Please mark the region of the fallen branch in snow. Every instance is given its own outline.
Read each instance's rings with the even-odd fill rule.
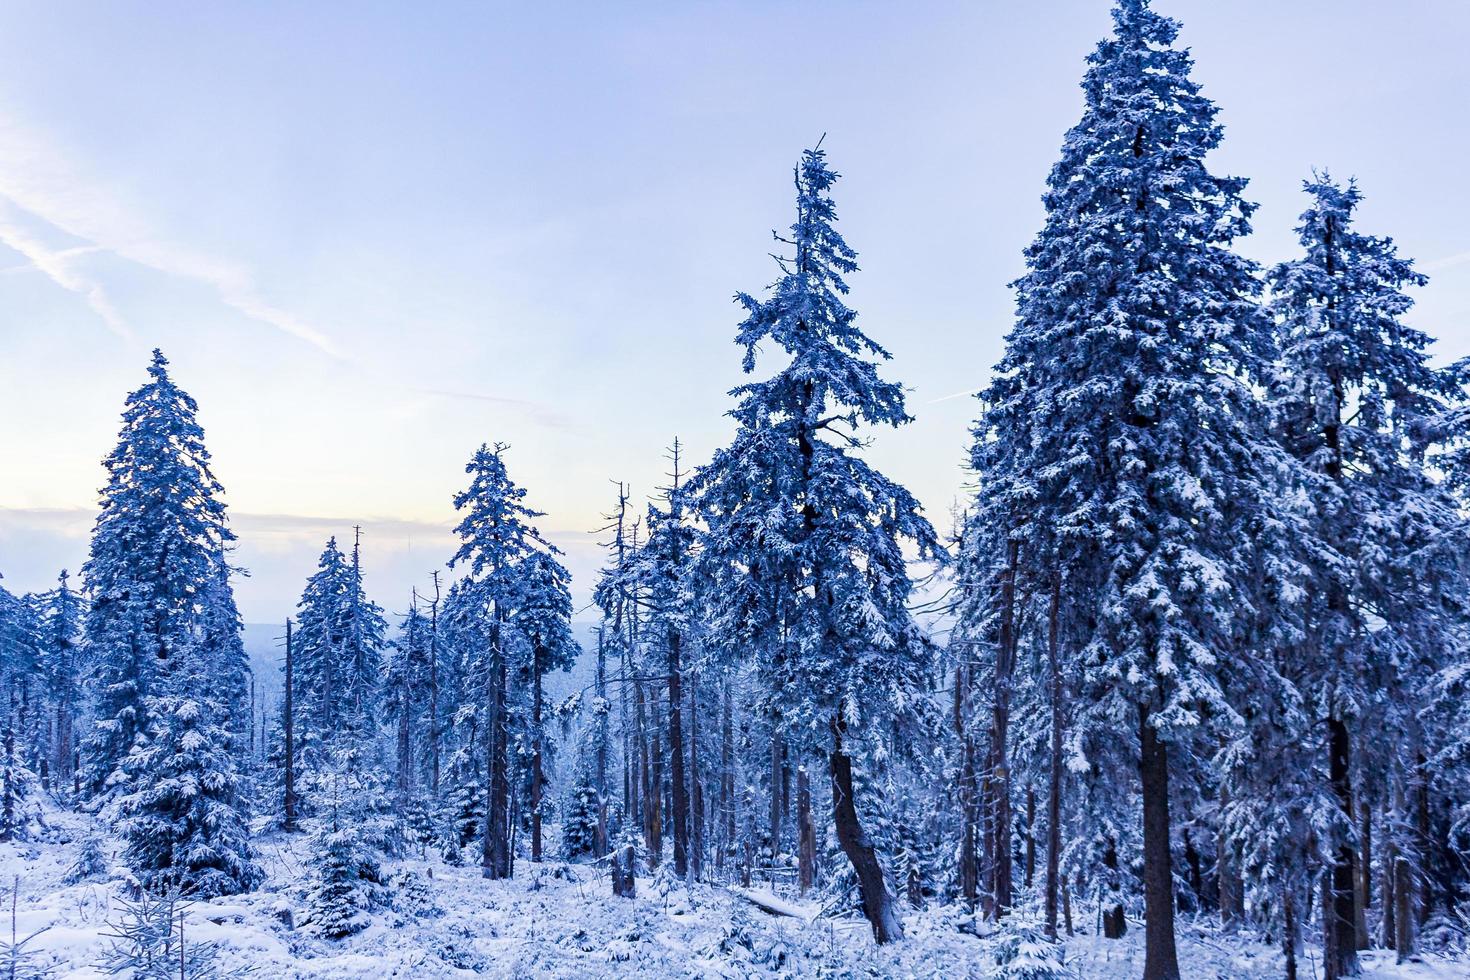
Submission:
[[[814,920],[814,915],[803,907],[783,900],[772,893],[732,886],[725,889],[732,894],[749,902],[768,914],[796,918],[808,922]]]

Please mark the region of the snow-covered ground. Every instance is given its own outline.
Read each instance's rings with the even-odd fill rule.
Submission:
[[[772,976],[957,978],[1005,976],[996,963],[1003,936],[979,937],[959,927],[964,918],[956,908],[907,912],[907,942],[877,948],[861,920],[823,918],[814,904],[766,895],[761,901],[793,914],[774,916],[732,890],[641,877],[636,901],[612,897],[606,874],[593,866],[520,862],[513,882],[485,882],[476,867],[452,867],[434,858],[389,862],[397,883],[395,905],[376,912],[369,928],[336,943],[316,937],[300,926],[307,836],[267,833],[257,843],[269,879],[260,891],[193,906],[186,921],[189,940],[218,943],[220,971],[249,966],[261,978],[336,978],[547,977],[584,978],[623,976],[724,978]],[[0,844],[0,865],[9,886],[19,874],[16,927],[19,937],[44,929],[30,944],[40,976],[74,980],[106,976],[99,964],[119,915],[120,882],[99,880],[68,885],[63,882],[89,826],[85,815],[50,811],[45,829],[28,842]],[[1183,974],[1191,980],[1245,980],[1283,976],[1279,952],[1246,937],[1223,937],[1185,922],[1180,935]],[[1085,980],[1122,980],[1142,975],[1141,929],[1119,942],[1081,934],[1065,944],[1065,976]],[[1390,954],[1368,953],[1365,976],[1371,980],[1446,980],[1470,977],[1470,964],[1434,957],[1396,968]],[[1310,947],[1300,965],[1303,979],[1318,975]]]

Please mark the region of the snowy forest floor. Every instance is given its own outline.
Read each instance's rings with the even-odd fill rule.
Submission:
[[[397,883],[393,904],[375,913],[367,929],[342,941],[327,941],[289,923],[300,920],[308,843],[307,835],[268,833],[256,842],[268,881],[256,892],[191,906],[186,924],[191,941],[218,943],[217,969],[247,967],[260,978],[432,978],[468,976],[586,978],[617,976],[719,978],[776,976],[958,978],[999,976],[995,954],[1005,934],[981,938],[958,928],[964,917],[955,909],[906,910],[907,942],[877,948],[860,918],[821,918],[816,905],[779,900],[799,917],[770,915],[730,890],[640,877],[636,901],[612,897],[607,874],[594,866],[519,862],[514,881],[486,882],[476,866],[454,867],[435,859],[391,861],[386,867]],[[25,842],[0,844],[0,869],[8,886],[20,876],[16,927],[20,938],[44,928],[25,948],[36,951],[32,976],[71,980],[107,976],[99,964],[119,915],[120,882],[63,883],[90,825],[86,815],[50,810],[46,828]],[[1224,937],[1185,919],[1180,928],[1181,967],[1188,980],[1247,980],[1282,977],[1280,952],[1246,936]],[[1080,980],[1125,980],[1142,975],[1142,930],[1135,928],[1120,942],[1082,933],[1065,943],[1063,976]],[[1441,980],[1470,977],[1470,964],[1432,955],[1398,968],[1390,953],[1370,952],[1365,960],[1367,980]],[[1307,950],[1301,966],[1303,980],[1319,975],[1314,949]],[[104,848],[115,855],[117,843],[109,839]]]

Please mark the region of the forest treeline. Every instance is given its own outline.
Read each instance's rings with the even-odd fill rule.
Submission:
[[[0,838],[27,834],[39,794],[99,813],[126,842],[124,861],[138,886],[214,897],[259,886],[251,823],[314,833],[309,914],[326,936],[353,933],[391,886],[382,859],[412,849],[504,879],[545,858],[604,863],[617,894],[634,894],[640,877],[781,885],[866,916],[879,943],[903,939],[905,909],[953,903],[1001,924],[1025,911],[1051,940],[1095,909],[1105,936],[1146,931],[1146,980],[1178,980],[1175,916],[1208,916],[1281,942],[1289,977],[1305,935],[1318,937],[1328,980],[1355,974],[1360,949],[1389,946],[1402,958],[1457,920],[1470,896],[1470,656],[1467,652],[1467,365],[1436,366],[1429,337],[1404,322],[1423,276],[1388,238],[1358,228],[1359,187],[1320,171],[1306,179],[1295,258],[1263,268],[1235,251],[1253,216],[1244,181],[1208,169],[1223,132],[1169,20],[1143,0],[1118,0],[1113,31],[1086,60],[1084,110],[1045,181],[1045,224],[1027,249],[1004,355],[979,398],[968,506],[948,538],[936,532],[911,494],[863,459],[870,434],[911,420],[887,354],[845,303],[858,256],[837,231],[833,172],[819,143],[795,167],[795,222],[777,237],[779,278],[760,295],[737,293],[745,383],[731,391],[732,441],[697,465],[673,442],[667,484],[644,506],[621,483],[610,507],[595,633],[574,634],[570,578],[502,444],[475,450],[455,503],[458,546],[392,623],[364,589],[360,539],[329,541],[283,629],[283,697],[264,710],[255,698],[232,589],[234,536],[192,401],[155,351],[146,384],[128,396],[85,566],[43,594],[0,593],[4,723]],[[572,698],[548,698],[544,678],[585,663],[591,682]]]

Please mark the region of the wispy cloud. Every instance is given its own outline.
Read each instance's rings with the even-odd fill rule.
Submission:
[[[409,389],[422,394],[451,399],[475,401],[499,405],[526,415],[544,426],[555,428],[565,428],[571,424],[570,419],[565,415],[541,403],[522,399],[480,393],[432,388],[415,388]]]
[[[10,115],[0,112],[0,194],[15,210],[83,243],[82,250],[107,252],[164,274],[212,287],[222,305],[303,342],[339,360],[343,356],[325,332],[264,299],[250,270],[241,264],[161,239],[146,220],[57,150],[46,139]],[[97,281],[80,273],[68,256],[79,254],[74,248],[63,254],[48,250],[37,238],[25,236],[23,225],[11,219],[0,230],[0,240],[17,251],[60,286],[82,296],[112,330],[129,337],[128,327]]]
[[[128,340],[134,339],[134,334],[99,282],[80,271],[75,264],[75,259],[100,251],[96,246],[84,246],[55,249],[45,243],[11,215],[0,213],[0,242],[22,255],[32,266],[61,288],[80,295],[111,331]]]

